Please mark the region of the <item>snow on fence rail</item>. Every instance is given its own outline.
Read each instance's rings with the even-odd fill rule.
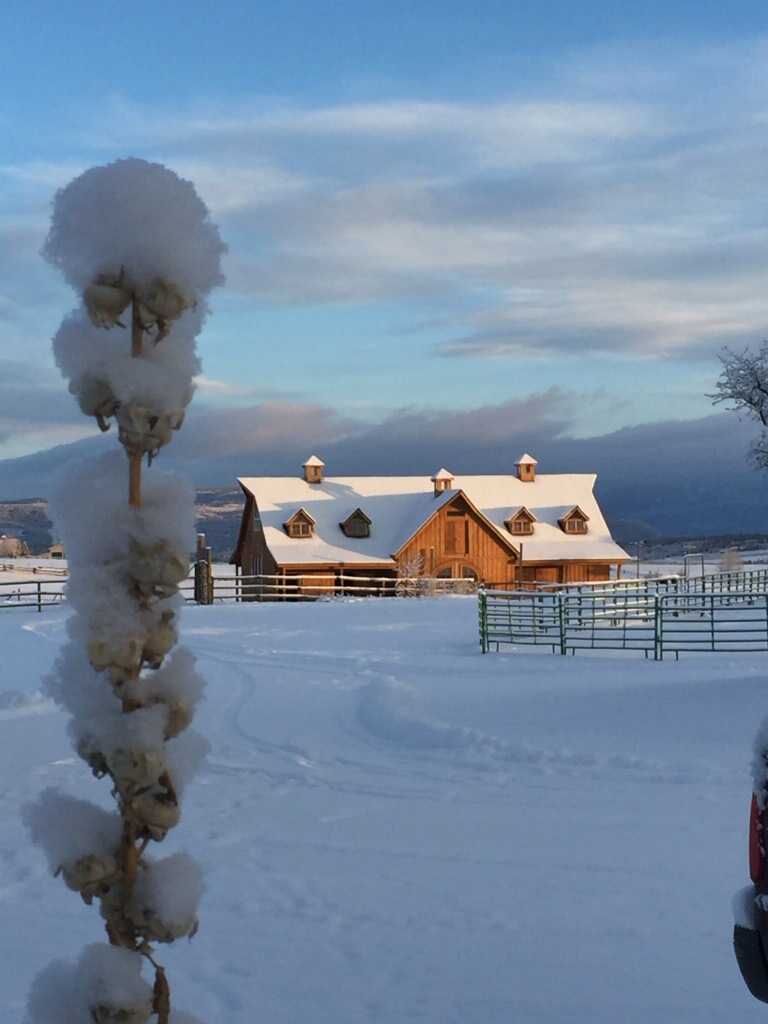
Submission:
[[[31,574],[36,575],[38,574],[46,576],[67,576],[68,570],[66,566],[54,567],[47,565],[29,564],[27,560],[16,563],[12,562],[0,563],[0,572],[6,572],[23,574],[27,575]]]
[[[41,612],[45,606],[61,603],[64,597],[64,584],[61,577],[50,579],[38,577],[33,579],[5,581],[0,581],[0,608],[28,608],[33,607]]]
[[[349,576],[331,573],[326,576],[270,576],[266,575],[248,576],[212,572],[207,562],[201,561],[194,564],[189,576],[179,585],[179,592],[188,603],[211,604],[216,602],[313,601],[325,598],[351,596],[428,596],[449,593],[473,594],[477,591],[477,582],[469,580],[444,580],[431,577],[405,578]],[[0,609],[15,607],[37,607],[40,612],[45,606],[63,601],[65,597],[66,570],[60,569],[61,576],[56,579],[35,578],[26,580],[0,581]]]
[[[756,652],[768,650],[768,594],[734,590],[700,593],[686,591],[661,593],[650,587],[644,591],[616,591],[593,594],[565,591],[547,594],[529,591],[499,592],[481,590],[479,594],[480,643],[484,653],[503,644],[545,646],[554,652],[575,654],[578,649],[630,650],[661,661],[667,654],[677,657],[684,652]]]
[[[212,603],[216,601],[312,601],[329,597],[360,596],[428,596],[446,593],[475,594],[478,584],[471,580],[437,579],[433,577],[404,578],[356,576],[330,572],[326,575],[245,575],[211,576],[209,585],[198,582],[197,592],[205,598],[197,603]],[[201,568],[206,563],[197,563]]]

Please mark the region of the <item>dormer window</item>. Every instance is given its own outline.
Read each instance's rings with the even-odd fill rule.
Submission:
[[[339,524],[345,535],[350,538],[365,538],[370,536],[370,529],[372,521],[359,507],[343,522]]]
[[[315,520],[306,510],[302,508],[283,524],[285,530],[289,537],[300,539],[304,539],[312,537],[314,533]]]
[[[585,534],[588,532],[588,516],[578,507],[574,507],[564,518],[557,520],[561,528],[566,534],[572,535]]]
[[[505,524],[509,532],[517,536],[528,536],[533,534],[534,530],[535,517],[527,508],[523,507],[507,520],[506,519]]]

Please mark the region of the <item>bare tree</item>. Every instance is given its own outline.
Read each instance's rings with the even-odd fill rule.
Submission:
[[[741,554],[735,548],[729,548],[723,551],[718,567],[721,572],[734,572],[743,568],[744,564]]]
[[[708,396],[716,404],[727,402],[732,409],[758,422],[762,428],[750,447],[750,456],[758,468],[768,469],[768,341],[764,341],[757,353],[746,349],[738,354],[726,348],[720,356],[722,370],[716,385],[716,391]]]

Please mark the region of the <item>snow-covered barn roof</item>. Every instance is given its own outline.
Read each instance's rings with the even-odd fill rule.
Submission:
[[[309,483],[300,477],[245,477],[237,480],[244,491],[255,498],[267,546],[280,566],[343,563],[349,565],[393,565],[397,553],[431,516],[462,493],[509,547],[519,552],[521,539],[512,536],[504,523],[524,507],[535,519],[535,531],[522,540],[525,561],[547,562],[569,560],[611,562],[626,561],[630,557],[613,541],[593,493],[595,474],[537,475],[533,482],[525,482],[511,475],[453,476],[452,486],[436,495],[432,478],[421,476],[326,477],[321,483]],[[314,535],[309,538],[288,537],[282,525],[301,507],[315,519]],[[339,526],[359,508],[371,520],[370,535],[358,538],[347,537]],[[565,534],[559,523],[577,506],[590,521],[586,534]]]

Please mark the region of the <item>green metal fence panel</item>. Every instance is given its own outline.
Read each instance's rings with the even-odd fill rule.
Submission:
[[[680,601],[665,596],[659,599],[660,631],[660,657],[670,654],[701,652],[753,652],[768,651],[768,595],[731,591],[720,594],[708,593],[686,596],[688,600]]]
[[[605,649],[653,651],[655,639],[654,620],[655,608],[653,595],[636,591],[592,596],[563,594],[561,598],[564,606],[562,648],[567,652],[582,649]]]
[[[478,593],[478,605],[479,623],[480,643],[483,653],[488,653],[487,609],[487,596],[485,591],[482,587]]]
[[[483,591],[481,599],[485,605],[480,627],[484,632],[480,643],[486,652],[493,646],[498,650],[500,644],[547,646],[554,651],[560,648],[561,629],[560,616],[560,603],[557,595],[525,591],[517,592]]]
[[[768,651],[768,595],[731,589],[718,593],[707,592],[697,593],[684,592],[655,594],[652,590],[605,594],[563,591],[544,595],[533,592],[485,592],[481,626],[481,644],[484,652],[505,643],[517,646],[544,645],[562,654],[575,653],[579,650],[617,650],[641,652],[658,660],[671,655],[678,658],[681,653]]]

